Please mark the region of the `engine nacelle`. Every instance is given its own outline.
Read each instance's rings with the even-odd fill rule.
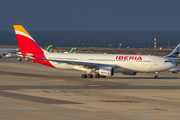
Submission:
[[[99,70],[96,71],[100,74],[98,75],[105,76],[113,76],[114,74],[114,69],[111,67],[100,67]]]
[[[136,72],[125,72],[122,74],[127,75],[136,75],[138,73]]]

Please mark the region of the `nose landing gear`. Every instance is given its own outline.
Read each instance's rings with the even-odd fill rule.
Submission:
[[[158,76],[159,72],[155,72],[155,77],[153,78],[158,79],[159,77]]]

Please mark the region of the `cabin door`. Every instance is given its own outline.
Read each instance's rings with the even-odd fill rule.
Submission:
[[[157,66],[159,65],[159,59],[155,58],[153,59],[154,61],[154,65]]]

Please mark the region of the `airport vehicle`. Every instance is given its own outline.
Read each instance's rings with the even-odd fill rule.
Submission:
[[[15,57],[23,57],[21,54],[21,52],[16,52],[15,54],[11,53],[6,54],[5,56],[6,58]]]
[[[86,74],[82,74],[82,78],[91,78],[93,77],[92,72],[96,73],[95,77],[97,78],[101,77],[112,76],[116,73],[120,72],[126,75],[135,75],[139,72],[155,72],[155,77],[153,78],[158,78],[158,74],[159,72],[168,70],[176,66],[173,62],[169,61],[167,58],[163,57],[147,55],[137,55],[115,54],[98,54],[76,53],[50,53],[42,49],[30,35],[24,28],[22,25],[14,25],[14,27],[18,42],[21,50],[21,54],[26,58],[35,62],[48,66],[56,68],[65,69],[78,70],[86,72]]]

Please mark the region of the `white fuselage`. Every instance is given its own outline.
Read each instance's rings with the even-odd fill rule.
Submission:
[[[20,49],[18,48],[14,49],[0,49],[0,53],[4,53],[15,52],[20,51]]]
[[[75,61],[84,63],[88,63],[103,64],[102,66],[109,65],[114,67],[115,72],[124,72],[128,71],[145,72],[157,72],[169,70],[169,69],[174,67],[175,65],[176,64],[172,63],[165,58],[157,56],[143,55],[133,55],[115,54],[96,54],[78,53],[45,53],[46,58],[52,60],[58,60],[71,61]],[[77,70],[86,71],[86,69],[84,66],[75,64],[70,64],[52,61],[50,61],[53,66],[57,68],[64,69],[73,69]]]

